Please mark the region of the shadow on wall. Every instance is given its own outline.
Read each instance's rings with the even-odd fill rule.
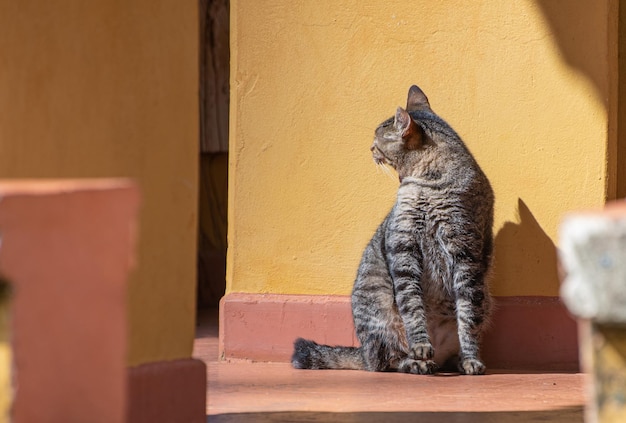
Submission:
[[[595,0],[581,0],[573,2],[569,0],[535,0],[551,30],[551,34],[561,53],[563,61],[569,66],[582,74],[593,84],[598,98],[608,111],[609,105],[609,90],[617,87],[609,87],[610,75],[607,75],[607,55],[616,54],[608,44],[610,35],[598,36],[596,32],[607,30],[607,13],[613,12],[603,7]],[[534,286],[543,286],[543,295],[554,295],[558,290],[557,255],[555,245],[542,229],[524,202],[520,198],[518,202],[519,224],[507,222],[497,235],[495,253],[495,272],[500,288],[509,291],[516,291],[515,287],[524,286],[530,283]],[[626,167],[617,170],[617,196],[626,195]],[[616,163],[620,163],[620,157],[626,157],[626,141],[618,133],[617,148],[608,154],[618,154]],[[616,128],[616,121],[608,123]],[[626,15],[626,7],[620,15]],[[626,100],[626,86],[623,93]],[[610,198],[614,193],[608,192]],[[613,174],[609,168],[609,175]]]
[[[518,198],[518,205],[519,223],[507,222],[499,231],[495,240],[494,278],[499,282],[499,289],[509,292],[516,292],[516,287],[533,286],[543,286],[544,295],[553,295],[559,290],[556,247],[551,239],[543,230],[527,206],[522,200]]]
[[[595,86],[600,100],[608,107],[607,100],[608,84],[606,70],[606,38],[597,36],[598,29],[606,29],[607,21],[606,10],[598,5],[597,0],[578,0],[573,2],[569,0],[536,0],[551,30],[552,34],[563,56],[564,61],[571,67],[576,69],[586,76]]]
[[[617,75],[621,74],[626,62],[626,7],[620,7],[619,1],[615,7],[620,10],[608,10],[609,16],[618,13],[617,48],[613,52],[609,38],[613,34],[607,33],[607,38],[597,36],[598,28],[603,29],[607,27],[607,11],[594,0],[537,0],[565,62],[571,67],[583,74],[594,86],[598,100],[604,104],[606,110],[610,112],[609,107],[617,107],[617,123],[610,117],[609,127],[617,131],[617,139],[614,145],[609,147],[609,152],[615,159],[609,161],[611,168],[608,173],[615,175],[615,193],[608,192],[609,199],[626,197],[626,166],[619,166],[626,158],[626,137],[619,128],[626,126],[618,124],[626,121],[626,80],[619,77],[616,86],[612,86],[606,70],[607,54],[610,61],[612,55],[617,55]],[[609,105],[611,90],[617,90],[617,105]]]
[[[576,324],[558,298],[554,297],[559,288],[556,247],[549,236],[545,233],[525,203],[518,198],[518,211],[519,223],[507,222],[497,234],[495,239],[494,280],[498,282],[498,288],[511,291],[528,286],[540,287],[541,291],[530,297],[496,297],[492,326],[487,332],[483,341],[483,357],[491,368],[508,369],[529,369],[546,371],[578,371],[578,348]],[[524,324],[515,328],[515,336],[511,337],[511,322],[523,322]]]

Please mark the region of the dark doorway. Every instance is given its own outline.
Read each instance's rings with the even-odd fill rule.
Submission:
[[[199,65],[200,153],[198,267],[198,308],[216,307],[225,290],[225,281],[227,234],[228,145],[229,97],[229,0],[199,0],[199,28],[200,32],[199,49]]]

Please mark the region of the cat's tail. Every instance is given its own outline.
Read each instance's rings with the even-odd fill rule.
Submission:
[[[321,345],[309,340],[298,338],[294,343],[294,352],[291,361],[294,368],[299,369],[342,369],[363,370],[365,366],[360,348],[355,347],[333,346]]]

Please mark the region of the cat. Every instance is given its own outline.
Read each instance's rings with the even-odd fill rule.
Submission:
[[[299,338],[294,342],[293,367],[299,369],[352,369],[374,371],[394,371],[417,374],[431,374],[442,369],[457,369],[461,374],[474,375],[485,374],[486,367],[479,356],[480,338],[488,325],[492,304],[488,283],[493,251],[493,219],[494,195],[489,181],[459,136],[446,122],[433,112],[426,96],[420,88],[414,85],[409,90],[406,109],[398,107],[394,117],[387,119],[377,127],[371,151],[376,165],[390,165],[396,170],[400,183],[395,204],[364,250],[351,295],[353,319],[360,347],[327,346]]]

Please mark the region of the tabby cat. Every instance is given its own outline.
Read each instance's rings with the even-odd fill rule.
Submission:
[[[365,249],[358,270],[351,297],[354,323],[361,347],[325,346],[302,338],[295,340],[292,366],[301,369],[362,369],[372,371],[395,371],[419,374],[431,374],[440,369],[457,369],[463,374],[474,375],[483,374],[486,368],[479,356],[479,345],[482,334],[488,323],[492,304],[488,284],[493,245],[492,231],[494,194],[487,178],[457,133],[442,119],[433,112],[426,96],[416,85],[409,89],[406,110],[398,107],[395,116],[378,125],[371,149],[376,165],[391,165],[398,173],[400,183],[395,204]]]

